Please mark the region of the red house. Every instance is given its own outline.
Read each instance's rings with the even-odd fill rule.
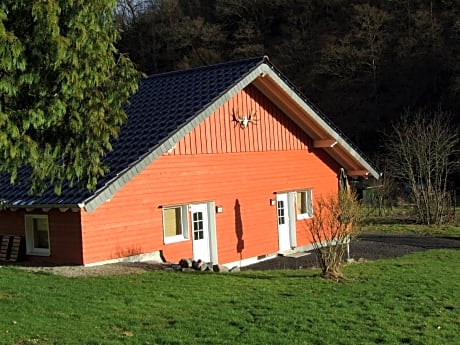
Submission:
[[[52,187],[40,196],[27,195],[28,183],[10,185],[6,176],[1,178],[0,191],[3,207],[0,213],[0,236],[5,249],[10,235],[23,236],[25,259],[64,264],[91,265],[125,259],[145,259],[161,250],[168,262],[190,257],[208,262],[231,265],[252,263],[268,254],[294,249],[305,249],[312,242],[304,228],[318,195],[337,192],[340,170],[353,177],[379,177],[378,173],[354,146],[304,97],[291,84],[266,58],[256,58],[150,76],[142,81],[138,92],[133,96],[127,109],[128,119],[106,160],[111,169],[109,174],[99,181],[96,191],[91,193],[73,188],[62,188],[62,195],[54,195]]]

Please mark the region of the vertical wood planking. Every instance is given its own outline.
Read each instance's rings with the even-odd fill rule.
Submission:
[[[278,108],[253,86],[249,86],[224,104],[217,110],[180,140],[172,154],[187,155],[222,153],[253,152],[299,150],[307,149],[309,139],[305,133],[291,120],[285,115]],[[247,115],[255,110],[257,121],[249,124],[245,129],[241,128],[239,123],[233,120],[233,112],[237,118]]]
[[[217,144],[216,147],[217,148],[216,152],[219,153],[225,152],[223,150],[223,143],[225,140],[224,120],[223,107],[222,107],[217,110],[216,114],[216,118],[214,131],[216,139]]]
[[[225,138],[223,152],[227,152],[225,153],[231,152],[231,127],[233,126],[232,121],[232,115],[231,110],[229,104],[229,102],[226,102],[222,108],[224,112],[224,116],[222,120],[223,122],[224,134]]]
[[[256,147],[259,151],[263,151],[262,130],[261,119],[264,115],[263,113],[263,109],[260,102],[260,98],[256,94],[254,101],[256,102],[257,110],[257,129],[256,133],[257,133]]]
[[[211,123],[210,117],[209,117],[203,122],[205,122],[206,134],[206,153],[217,153],[216,145],[218,137],[217,137],[216,133],[213,129],[213,123]],[[211,121],[214,122],[216,118],[214,114],[213,117],[214,121]]]

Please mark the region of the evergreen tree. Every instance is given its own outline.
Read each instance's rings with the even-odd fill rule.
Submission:
[[[114,45],[119,36],[113,21],[113,12],[117,2],[113,0],[2,0],[0,8],[0,172],[9,174],[12,183],[17,182],[19,169],[30,169],[31,191],[36,192],[51,184],[55,185],[55,192],[59,193],[63,183],[94,189],[98,180],[108,169],[102,161],[105,152],[111,149],[110,140],[117,136],[126,116],[122,107],[128,100],[129,95],[136,91],[139,76],[130,60],[118,52]]]

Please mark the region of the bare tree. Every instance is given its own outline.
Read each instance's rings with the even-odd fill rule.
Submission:
[[[338,195],[330,195],[327,197],[322,197],[318,200],[314,209],[314,218],[305,221],[306,227],[312,237],[314,249],[316,255],[322,272],[322,276],[330,279],[339,280],[343,278],[342,268],[350,239],[359,233],[363,213],[361,206],[358,202],[355,194],[345,189],[340,189]]]
[[[387,45],[388,35],[385,28],[385,24],[389,19],[389,14],[383,10],[369,5],[370,4],[361,4],[359,5],[354,5],[355,14],[354,19],[355,28],[352,32],[355,41],[354,43],[361,55],[363,65],[371,72],[374,88],[374,92],[376,92],[377,86],[377,71],[380,66],[380,62],[383,51],[386,45]]]
[[[449,177],[460,166],[459,149],[460,141],[459,137],[460,129],[451,123],[449,115],[439,109],[438,111],[425,113],[417,112],[412,118],[407,113],[393,128],[392,133],[387,136],[387,149],[389,166],[392,176],[410,186],[411,192],[411,197],[419,222],[426,224],[439,224],[448,222],[452,215],[451,200],[448,183]]]
[[[353,5],[354,13],[351,22],[351,31],[342,38],[334,37],[325,43],[322,52],[322,57],[318,67],[318,72],[340,79],[356,79],[364,81],[370,76],[374,90],[376,93],[378,72],[381,62],[383,53],[388,43],[388,35],[386,25],[391,16],[385,11],[368,4]]]

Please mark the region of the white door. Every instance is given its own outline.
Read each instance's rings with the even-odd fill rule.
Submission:
[[[281,193],[283,194],[278,194],[276,199],[277,203],[277,217],[279,240],[279,250],[283,251],[291,249],[290,238],[289,212],[288,197],[288,193]]]
[[[211,262],[210,254],[208,217],[207,204],[197,204],[190,206],[191,218],[192,235],[193,243],[193,260],[201,260],[205,262]]]

